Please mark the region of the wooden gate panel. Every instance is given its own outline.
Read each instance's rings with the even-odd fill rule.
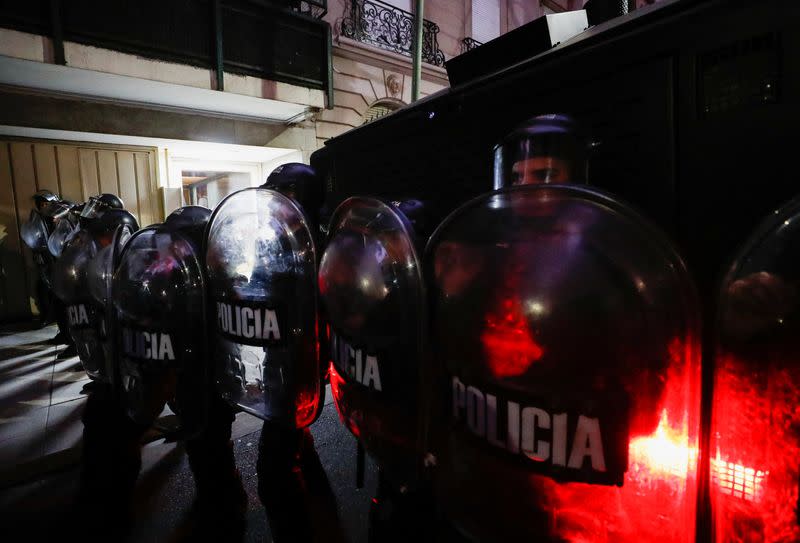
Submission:
[[[12,315],[25,315],[30,314],[30,305],[28,299],[25,264],[21,254],[21,241],[19,235],[19,221],[14,193],[14,185],[11,164],[10,145],[6,142],[0,142],[0,226],[3,230],[0,236],[0,319]]]
[[[78,150],[75,146],[65,145],[56,145],[56,154],[58,166],[60,193],[62,197],[77,203],[85,200],[82,187],[80,171]]]

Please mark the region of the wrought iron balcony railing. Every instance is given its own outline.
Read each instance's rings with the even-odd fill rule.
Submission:
[[[351,0],[342,23],[342,33],[345,37],[408,56],[412,55],[414,28],[414,17],[411,13],[377,0]],[[424,62],[438,66],[443,66],[445,61],[444,55],[439,48],[438,41],[439,26],[431,21],[423,20],[423,31],[422,58]]]
[[[320,19],[327,14],[327,0],[292,0],[292,7],[294,10],[312,17]]]
[[[461,42],[461,54],[465,53],[483,44],[483,43],[476,40],[470,37],[464,37]]]

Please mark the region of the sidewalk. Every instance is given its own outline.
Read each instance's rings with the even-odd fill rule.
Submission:
[[[74,518],[71,506],[76,496],[82,427],[80,419],[85,396],[81,391],[88,380],[77,358],[57,359],[57,352],[65,347],[49,345],[46,341],[55,335],[55,327],[0,335],[0,521],[4,542],[52,540],[53,526],[90,521],[91,512],[86,512],[86,519]],[[142,467],[135,496],[136,517],[130,541],[181,541],[186,529],[185,523],[194,498],[194,483],[185,453],[180,445],[159,439],[144,446]],[[355,489],[355,440],[340,423],[328,389],[325,408],[320,418],[312,427],[317,452],[337,501],[338,517],[346,542],[366,542],[368,508],[376,482],[375,465],[368,460],[364,490]],[[256,463],[261,420],[240,412],[232,428],[236,459],[249,499],[246,541],[269,541],[269,532],[264,511],[257,496]]]
[[[89,381],[77,357],[58,359],[58,353],[65,349],[64,345],[52,345],[48,342],[58,331],[54,325],[41,329],[19,332],[7,332],[0,334],[0,487],[23,480],[46,467],[47,459],[58,464],[74,459],[81,437],[82,426],[80,416],[85,399],[82,389]]]

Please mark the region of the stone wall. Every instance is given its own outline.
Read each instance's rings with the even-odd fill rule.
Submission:
[[[334,137],[363,124],[365,112],[378,101],[389,101],[399,106],[411,103],[412,85],[412,67],[411,58],[348,39],[341,34],[342,21],[350,4],[348,0],[329,0],[328,13],[325,18],[332,26],[333,46],[333,65],[334,109],[321,111],[316,117],[316,146],[321,147],[327,139]],[[464,0],[440,0],[427,2],[425,17],[440,25],[439,45],[447,60],[460,52],[460,40],[463,36],[464,14]],[[445,68],[423,64],[420,96],[426,96],[447,87],[448,83]]]

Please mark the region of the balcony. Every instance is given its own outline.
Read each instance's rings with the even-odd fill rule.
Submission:
[[[218,80],[224,71],[317,89],[327,89],[328,83],[330,56],[328,23],[317,19],[327,11],[327,0],[149,0],[131,2],[112,2],[101,0],[42,0],[26,2],[0,2],[0,26],[52,37],[56,63],[65,64],[63,43],[66,41],[124,52],[148,58],[218,70]]]
[[[353,40],[407,56],[412,56],[414,29],[414,15],[378,0],[350,0],[345,9],[345,16],[342,22],[342,35]],[[439,27],[431,21],[423,19],[422,61],[437,66],[444,66],[445,58],[438,44]]]

